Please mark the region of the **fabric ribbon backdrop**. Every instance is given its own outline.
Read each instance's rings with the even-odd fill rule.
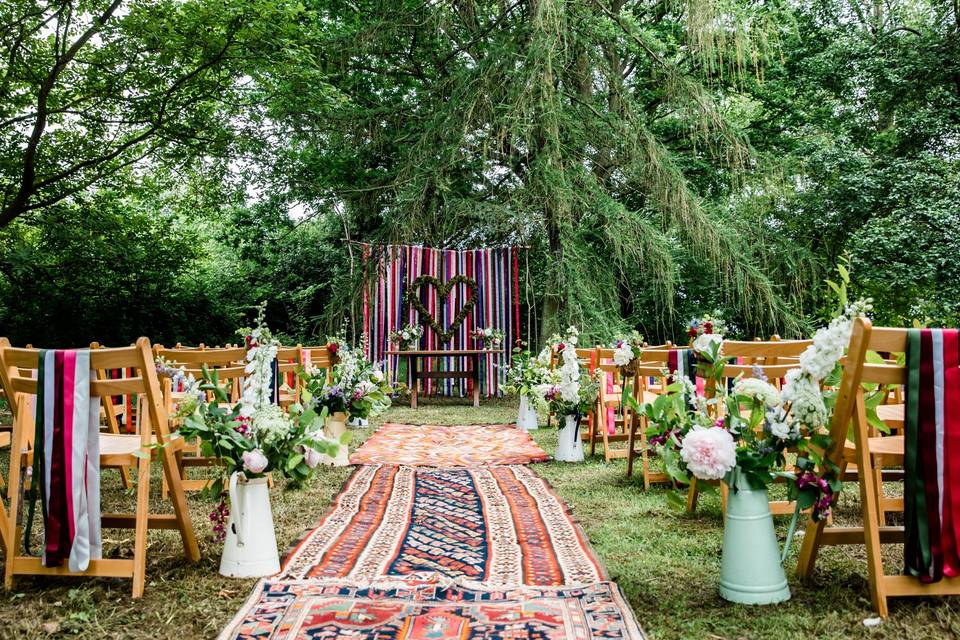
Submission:
[[[419,345],[421,349],[471,349],[479,347],[470,335],[476,328],[495,328],[503,332],[502,354],[481,357],[481,392],[488,396],[499,395],[503,380],[503,370],[509,362],[510,353],[520,333],[519,276],[518,249],[514,247],[466,250],[447,250],[407,245],[362,245],[368,285],[364,290],[363,307],[364,330],[369,336],[369,358],[375,362],[381,362],[395,381],[400,358],[385,355],[390,348],[389,333],[408,324],[418,324],[425,329]],[[477,282],[477,303],[447,343],[442,343],[435,331],[418,317],[418,313],[404,298],[415,278],[430,274],[442,284],[461,274]],[[439,300],[436,289],[429,285],[420,286],[417,294],[422,304],[433,316],[440,327],[447,330],[469,294],[466,283],[453,286],[446,301]],[[429,379],[424,381],[424,392],[464,396],[472,392],[469,380]],[[425,362],[426,371],[462,370],[467,368],[466,358],[449,357]]]

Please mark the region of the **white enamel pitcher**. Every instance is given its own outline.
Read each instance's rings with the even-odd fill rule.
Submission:
[[[520,399],[517,423],[518,427],[525,430],[534,430],[538,428],[538,415],[534,403],[530,401],[526,395],[521,395]]]
[[[563,425],[558,432],[558,444],[554,458],[558,461],[569,462],[580,462],[584,461],[584,454],[582,442],[579,431],[579,418],[575,415],[567,415],[563,417]]]
[[[219,573],[228,577],[246,578],[271,576],[279,572],[280,566],[269,495],[268,478],[247,479],[238,471],[231,475],[229,484],[230,512]]]

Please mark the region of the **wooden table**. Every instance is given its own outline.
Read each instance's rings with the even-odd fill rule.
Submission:
[[[481,356],[493,354],[497,355],[502,354],[502,350],[486,349],[472,349],[444,350],[415,350],[387,351],[387,355],[407,358],[412,385],[410,390],[411,396],[411,408],[417,408],[419,385],[419,379],[468,379],[473,381],[473,407],[479,407],[480,392],[479,365]],[[421,371],[419,365],[421,358],[438,358],[466,358],[468,365],[467,370],[437,371]]]

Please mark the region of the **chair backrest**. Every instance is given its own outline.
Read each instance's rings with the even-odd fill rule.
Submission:
[[[812,340],[780,340],[776,338],[769,341],[723,341],[722,355],[740,359],[742,363],[725,365],[724,378],[755,377],[761,371],[774,385],[779,386],[779,382],[789,370],[799,368],[799,356],[812,344]]]
[[[871,321],[865,318],[856,318],[853,322],[853,327],[847,353],[843,361],[841,379],[837,389],[837,394],[830,426],[831,450],[835,455],[841,450],[847,437],[851,420],[855,418],[855,428],[862,431],[859,439],[868,436],[869,427],[867,423],[863,383],[872,383],[884,385],[906,385],[908,376],[907,367],[890,360],[879,363],[866,362],[868,351],[895,353],[906,352],[909,328],[873,327]]]
[[[310,363],[316,368],[329,370],[334,364],[334,358],[326,344],[321,346],[305,346],[301,348],[305,351],[309,353]]]
[[[591,348],[576,348],[575,350],[578,361],[592,371],[594,369],[597,347]],[[551,349],[550,356],[550,369],[555,369],[559,364],[561,356],[560,352]]]
[[[216,348],[200,347],[202,348],[171,349],[161,348],[155,349],[156,355],[162,357],[175,366],[183,366],[187,373],[191,373],[199,379],[203,365],[210,369],[216,369],[220,380],[237,380],[245,377],[245,361],[247,350],[242,347]]]
[[[657,345],[651,345],[647,343],[644,343],[643,350],[665,350],[679,348],[669,340],[664,343]],[[678,347],[681,348],[687,348],[685,347]]]
[[[110,379],[99,378],[90,381],[90,395],[102,398],[119,395],[144,395],[151,428],[141,428],[141,437],[145,446],[151,442],[151,431],[157,434],[158,442],[162,444],[168,434],[168,416],[163,400],[149,339],[142,337],[133,346],[117,348],[104,348],[92,349],[90,353],[91,369],[98,371],[114,369],[124,372],[121,377]],[[0,338],[0,379],[14,413],[14,441],[15,451],[20,451],[24,445],[29,444],[33,434],[34,418],[30,413],[27,398],[37,394],[37,380],[31,372],[37,368],[39,349],[29,348],[13,348],[7,338]]]
[[[216,370],[217,376],[221,386],[226,382],[230,382],[230,399],[232,403],[240,400],[242,379],[247,375],[245,370],[247,350],[243,347],[215,348],[209,348],[202,345],[198,348],[158,348],[154,350],[156,355],[162,357],[174,366],[183,366],[186,373],[199,380],[204,366],[209,370]],[[169,406],[171,406],[170,380],[165,379],[163,383],[163,390]]]

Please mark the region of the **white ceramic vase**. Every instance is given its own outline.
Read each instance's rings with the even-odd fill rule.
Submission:
[[[555,455],[555,459],[559,461],[570,462],[582,462],[584,458],[583,446],[579,432],[577,415],[567,415],[563,417],[564,423],[558,432],[558,443]]]
[[[538,429],[538,416],[533,404],[526,395],[520,395],[520,401],[517,422],[518,427],[527,431]]]
[[[326,437],[335,441],[340,442],[341,438],[347,429],[347,417],[345,412],[336,412],[327,417],[324,429]],[[349,463],[349,449],[347,445],[340,444],[336,457],[326,456],[322,463],[334,466],[347,466]]]
[[[271,508],[267,478],[247,479],[242,473],[236,472],[231,475],[229,485],[230,511],[219,573],[227,577],[246,578],[271,576],[279,572],[280,566]]]

